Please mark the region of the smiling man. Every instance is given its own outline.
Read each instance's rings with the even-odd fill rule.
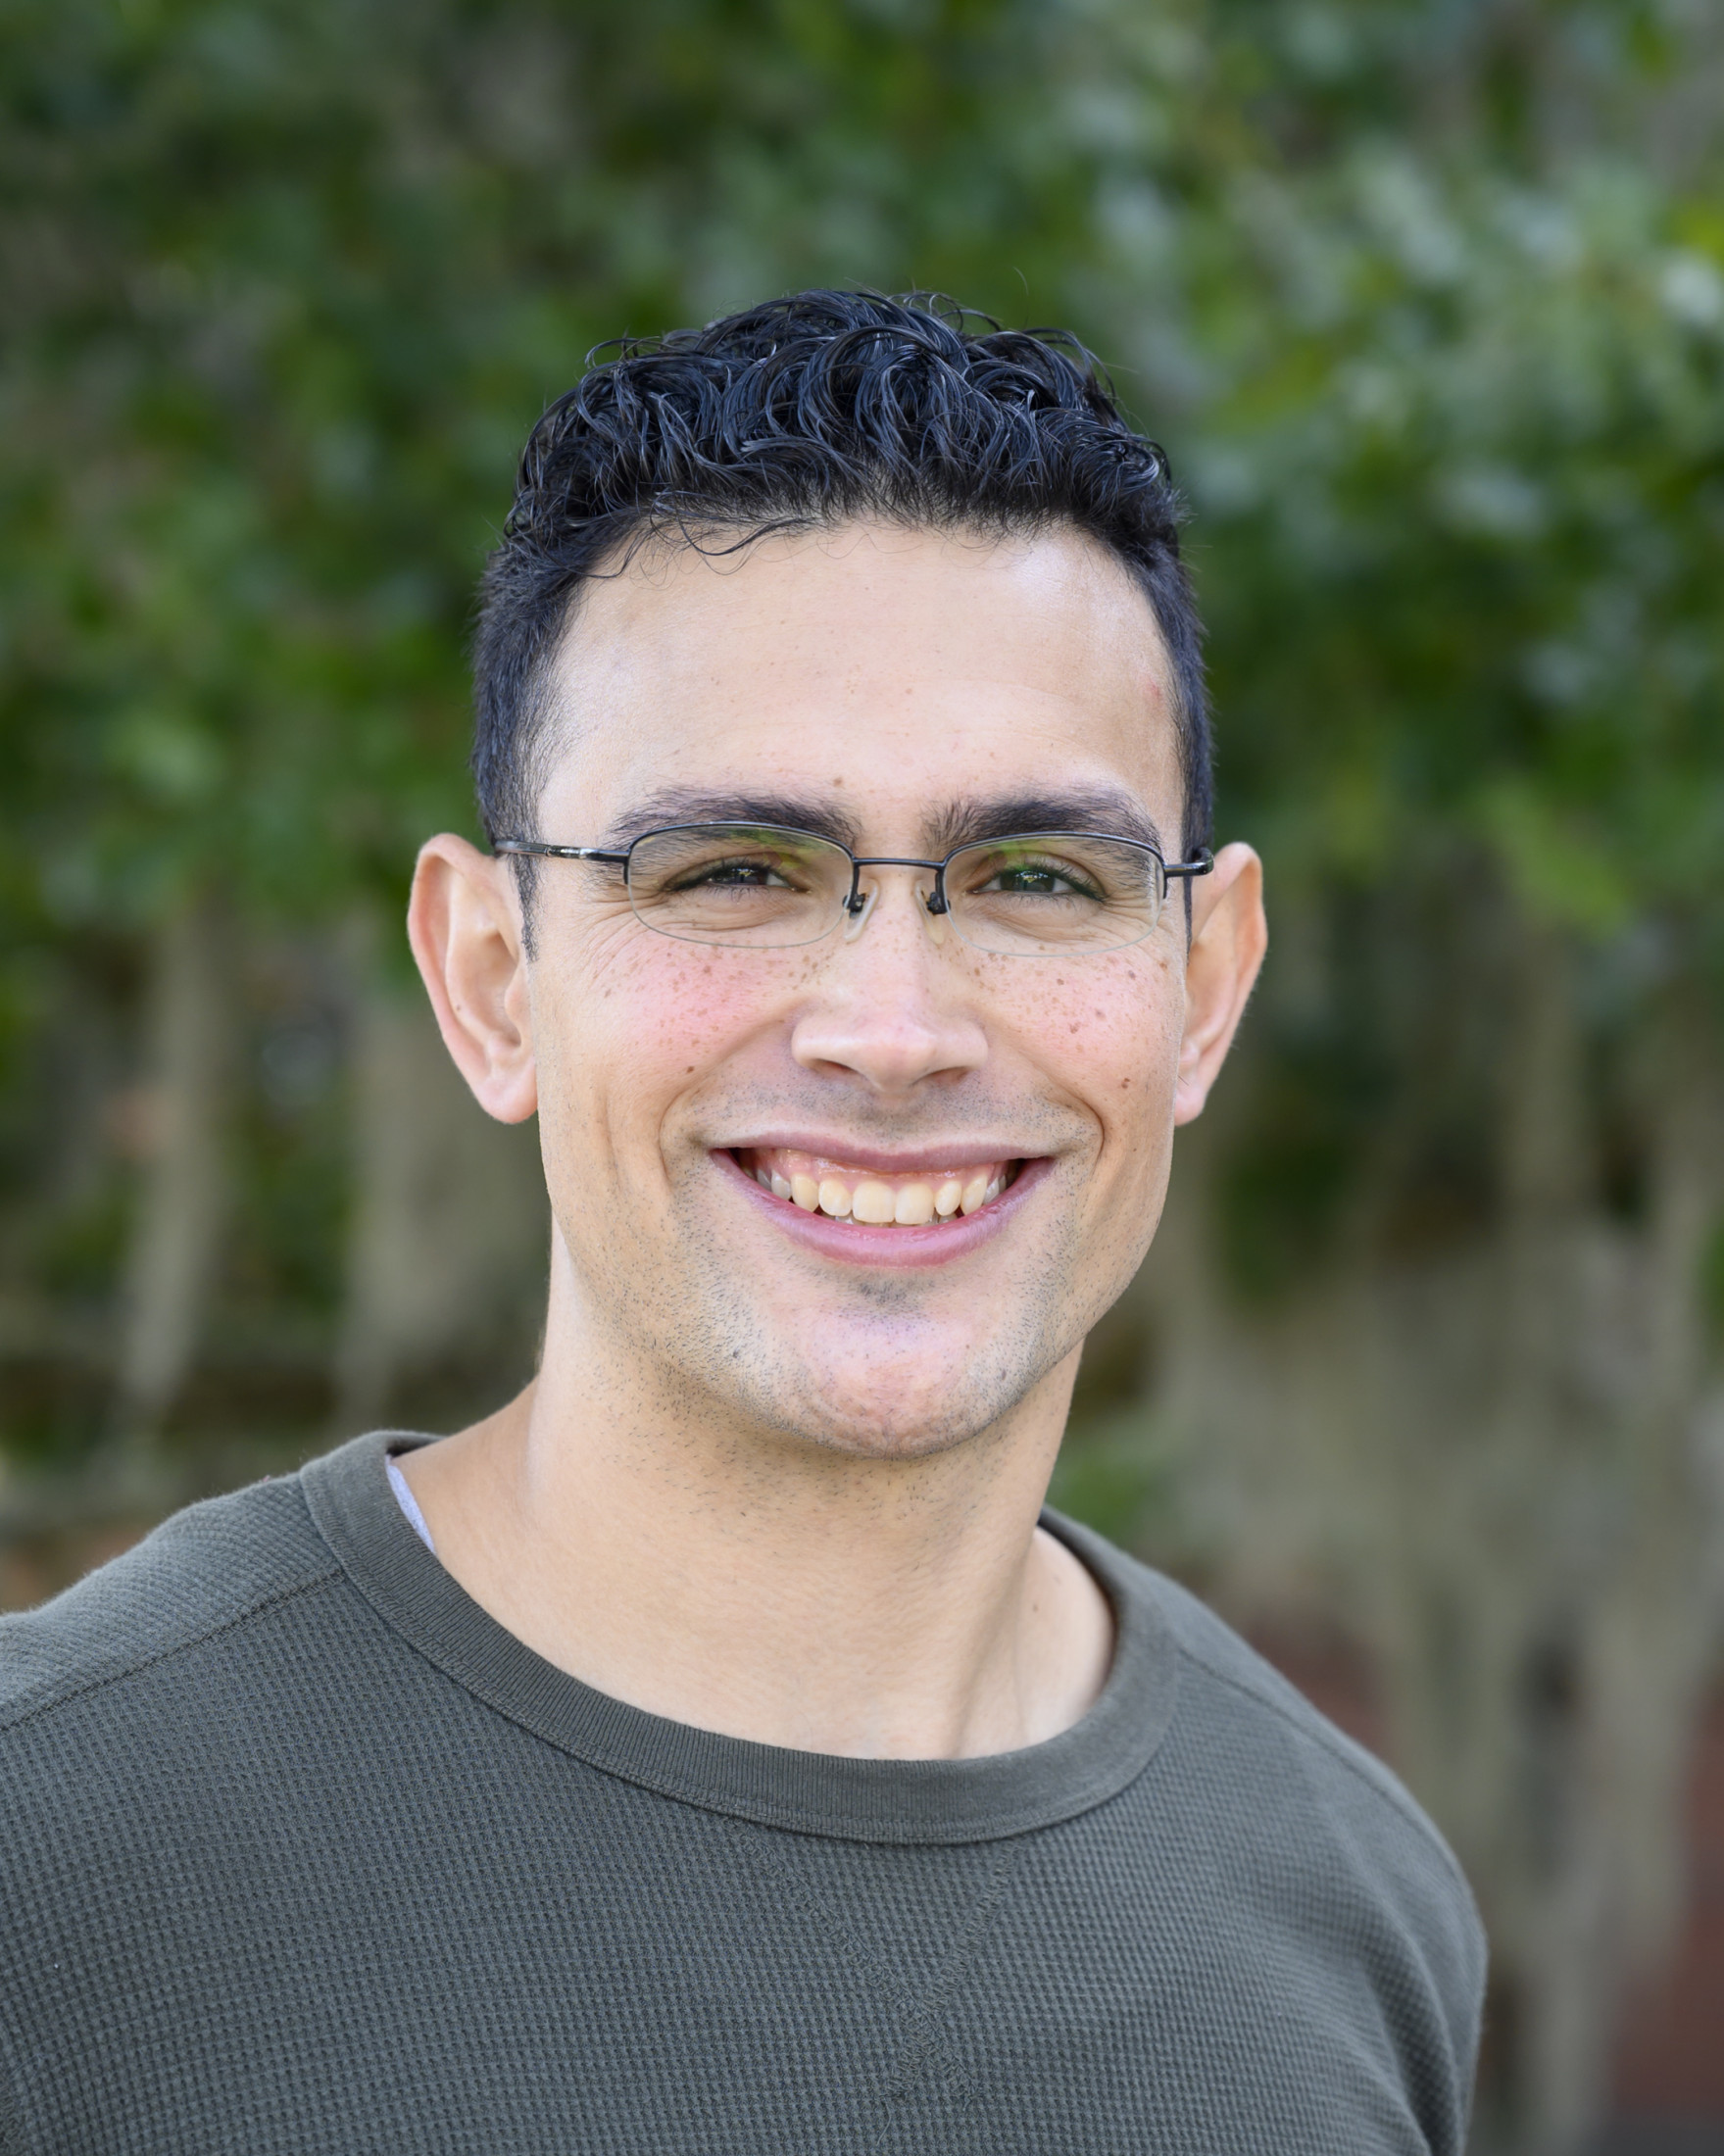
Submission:
[[[492,1116],[538,1120],[555,1223],[542,1368],[525,1395],[454,1438],[367,1437],[286,1480],[195,1509],[6,1636],[0,1690],[0,2139],[7,2150],[805,2151],[1458,2152],[1464,2137],[1483,1961],[1476,1917],[1451,1857],[1404,1791],[1186,1594],[1043,1505],[1085,1335],[1128,1284],[1157,1227],[1176,1127],[1201,1112],[1264,951],[1258,861],[1244,845],[1210,855],[1204,685],[1166,469],[1071,345],[963,327],[922,306],[828,292],[767,306],[598,366],[539,424],[487,583],[477,652],[479,799],[491,851],[444,835],[420,855],[410,935],[449,1051]]]

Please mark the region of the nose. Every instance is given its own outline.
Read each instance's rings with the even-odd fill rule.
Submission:
[[[963,970],[948,962],[951,929],[943,917],[928,913],[921,888],[927,878],[891,868],[887,885],[876,867],[864,887],[864,905],[828,952],[794,1026],[791,1045],[796,1060],[809,1070],[852,1072],[880,1097],[904,1097],[930,1079],[972,1071],[987,1059],[987,1039],[979,1019],[965,1006]]]

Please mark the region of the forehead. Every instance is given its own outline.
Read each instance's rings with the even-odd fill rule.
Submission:
[[[866,832],[907,837],[931,804],[981,796],[1026,796],[1092,787],[1131,792],[1165,831],[1176,827],[1180,803],[1171,669],[1151,608],[1126,568],[1105,548],[1070,529],[1001,539],[864,526],[755,542],[730,555],[680,546],[647,549],[620,573],[586,586],[554,664],[549,702],[554,731],[541,817],[547,835],[587,837],[666,789],[832,795]]]

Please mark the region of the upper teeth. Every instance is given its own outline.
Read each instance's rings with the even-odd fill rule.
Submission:
[[[780,1200],[788,1200],[802,1209],[870,1225],[922,1225],[960,1213],[969,1215],[999,1196],[1007,1182],[1007,1163],[923,1177],[892,1177],[779,1149],[749,1154],[756,1180]]]

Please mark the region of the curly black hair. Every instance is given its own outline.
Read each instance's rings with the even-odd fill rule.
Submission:
[[[695,546],[866,521],[996,535],[1069,525],[1102,542],[1130,567],[1152,609],[1172,664],[1187,850],[1207,842],[1213,793],[1201,627],[1178,549],[1181,507],[1161,449],[1130,427],[1095,359],[1064,331],[1009,331],[938,298],[813,289],[658,339],[619,342],[543,415],[523,451],[514,506],[484,577],[474,649],[475,731],[473,769],[480,815],[489,838],[529,834],[552,735],[543,685],[572,602],[586,579],[616,570],[643,541],[668,532]]]

